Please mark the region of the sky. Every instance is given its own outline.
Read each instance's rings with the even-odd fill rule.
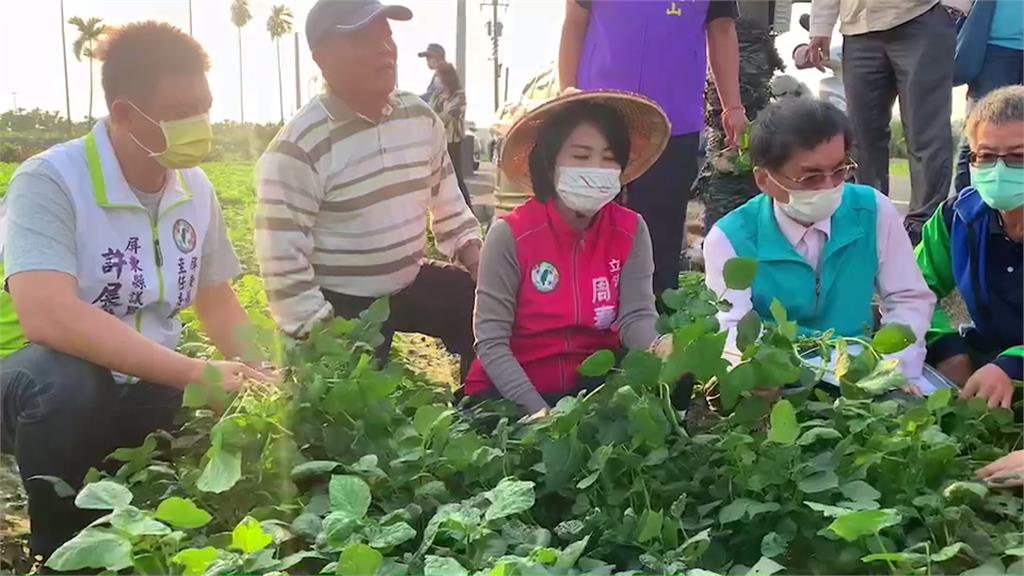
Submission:
[[[9,7],[17,3],[17,26],[6,26],[0,37],[0,110],[22,107],[65,111],[59,0],[3,0]],[[275,48],[266,29],[266,21],[274,4],[285,4],[293,10],[295,29],[300,32],[299,63],[303,102],[309,98],[318,74],[302,34],[306,15],[315,0],[251,0],[252,21],[242,29],[242,44],[245,120],[261,122],[278,121],[279,111]],[[508,69],[510,97],[514,98],[535,73],[556,60],[564,8],[564,0],[503,0],[510,6],[498,10],[505,29],[501,41],[501,61]],[[230,0],[192,0],[192,33],[210,55],[212,66],[209,77],[214,99],[211,118],[215,121],[240,119],[238,49],[237,29],[230,22]],[[89,96],[89,61],[78,62],[70,51],[76,32],[66,21],[71,16],[100,17],[108,26],[146,19],[167,21],[189,31],[189,0],[64,0],[72,115],[77,121],[87,117]],[[456,0],[403,0],[415,12],[413,21],[392,23],[399,54],[399,88],[422,94],[432,75],[417,54],[430,42],[438,42],[447,48],[450,62],[455,60]],[[467,118],[483,126],[493,119],[493,84],[490,40],[485,29],[491,14],[490,2],[483,6],[480,0],[467,0]],[[295,40],[291,34],[281,41],[281,62],[284,85],[284,110],[286,119],[295,109]],[[798,28],[777,38],[777,46],[792,73],[815,91],[822,72],[795,70],[789,58],[793,47],[807,38],[805,31]],[[97,63],[95,71],[94,116],[105,114]],[[807,5],[796,5],[793,23],[798,15],[808,10]],[[958,97],[954,97],[956,117]]]

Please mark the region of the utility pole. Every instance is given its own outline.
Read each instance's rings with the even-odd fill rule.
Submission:
[[[17,102],[17,92],[12,90],[11,95],[12,93],[13,106],[12,110],[16,111],[18,109]]]
[[[300,109],[303,105],[301,95],[300,66],[300,53],[299,32],[294,32],[294,47],[295,69],[295,93],[296,97],[295,102],[295,106],[296,110]]]
[[[498,11],[499,7],[507,7],[508,4],[499,0],[490,0],[492,12],[491,19],[487,25],[488,33],[491,39],[492,49],[493,73],[493,84],[494,106],[495,112],[499,109],[501,101],[501,94],[500,90],[502,71],[502,67],[499,55],[499,45],[503,30],[503,25],[498,17]]]
[[[60,5],[61,31],[63,64],[65,84],[66,108],[68,133],[70,134],[72,126],[72,122],[70,108],[69,81],[68,82],[67,52],[65,26],[64,2],[61,0]]]
[[[456,32],[457,36],[456,49],[456,69],[463,86],[467,86],[466,69],[466,25],[467,21],[466,6],[466,0],[457,0],[457,28]]]
[[[189,35],[193,37],[193,19],[192,4],[192,0],[188,0],[188,4],[189,26]]]

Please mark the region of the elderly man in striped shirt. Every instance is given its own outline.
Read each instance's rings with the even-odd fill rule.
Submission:
[[[261,159],[258,168],[255,250],[265,283],[272,316],[283,331],[301,338],[318,322],[357,315],[378,298],[390,295],[391,315],[385,327],[385,345],[378,351],[385,360],[395,331],[424,333],[442,339],[450,351],[462,356],[464,366],[473,357],[472,312],[481,238],[479,226],[461,195],[447,151],[444,126],[432,110],[414,94],[396,91],[396,47],[388,20],[410,20],[413,14],[406,7],[381,5],[377,0],[318,0],[305,22],[308,44],[329,88],[310,101],[284,126]],[[461,267],[425,259],[428,225],[441,252],[461,263]]]

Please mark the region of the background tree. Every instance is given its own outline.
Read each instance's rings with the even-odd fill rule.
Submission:
[[[233,0],[231,7],[231,22],[237,28],[238,34],[239,62],[240,107],[240,119],[244,124],[244,78],[243,69],[242,38],[241,34],[242,28],[248,24],[252,18],[248,0]]]
[[[78,35],[73,44],[72,48],[77,60],[81,61],[83,56],[89,59],[89,94],[88,115],[89,121],[93,119],[94,58],[94,44],[105,31],[106,27],[102,22],[102,18],[92,17],[86,20],[76,16],[69,19],[68,23],[76,27],[78,31]]]
[[[267,29],[276,46],[277,70],[278,74],[280,122],[284,124],[283,91],[283,85],[281,67],[280,42],[280,38],[285,35],[291,33],[293,26],[292,20],[293,14],[291,10],[286,6],[282,5],[277,5],[272,8],[271,14],[267,21]]]

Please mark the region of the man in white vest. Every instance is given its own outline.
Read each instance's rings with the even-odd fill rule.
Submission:
[[[116,447],[139,445],[153,429],[170,429],[185,385],[202,382],[206,370],[216,369],[225,388],[238,389],[246,380],[266,378],[262,373],[238,361],[203,362],[175,352],[182,326],[176,315],[192,305],[209,337],[227,359],[245,355],[243,336],[248,320],[229,283],[240,271],[213,188],[198,164],[211,151],[212,133],[208,118],[211,97],[206,77],[209,59],[200,45],[178,29],[160,22],[134,23],[112,31],[101,51],[102,81],[110,116],[99,120],[87,136],[54,146],[18,167],[1,211],[4,292],[0,296],[0,338],[3,452],[15,454],[29,498],[32,552],[46,557],[92,519],[38,476],[57,477],[77,488],[90,467],[102,467],[104,458]]]

